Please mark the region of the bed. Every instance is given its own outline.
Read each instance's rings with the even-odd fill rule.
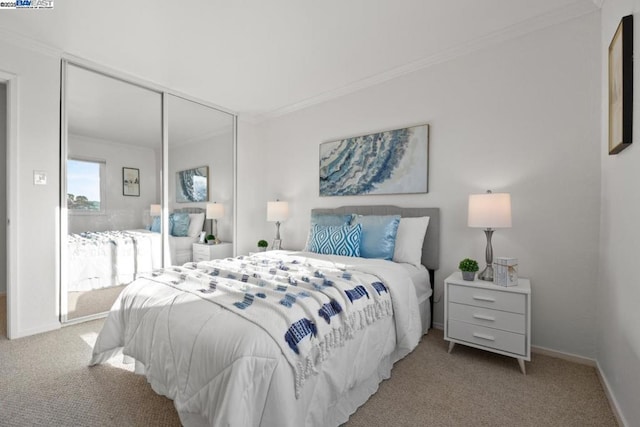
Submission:
[[[67,235],[68,271],[67,291],[72,292],[82,292],[127,284],[144,274],[149,273],[162,266],[162,234],[144,229],[135,230],[116,230],[71,234]],[[181,265],[192,260],[192,243],[197,242],[204,223],[204,210],[200,208],[184,208],[173,211],[190,214],[188,235],[183,237],[169,235],[169,245],[171,264]]]
[[[125,289],[112,309],[97,339],[90,364],[103,363],[121,352],[135,360],[136,372],[145,374],[153,390],[173,400],[183,426],[221,425],[258,426],[335,426],[342,423],[377,390],[378,384],[390,375],[393,364],[413,350],[430,324],[430,286],[426,290],[424,282],[429,272],[387,260],[287,251],[269,252],[171,267],[136,280]],[[341,208],[331,213],[388,214],[399,214],[405,217],[429,216],[430,220],[421,253],[421,262],[432,271],[438,266],[439,210],[435,208],[400,208],[386,206]],[[419,277],[421,285],[415,286],[411,276]]]

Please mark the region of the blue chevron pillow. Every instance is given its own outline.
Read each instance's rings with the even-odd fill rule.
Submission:
[[[312,227],[311,234],[309,241],[309,251],[313,253],[360,257],[360,248],[362,233],[362,227],[360,223],[352,226],[347,225],[337,226],[326,226],[314,224]]]

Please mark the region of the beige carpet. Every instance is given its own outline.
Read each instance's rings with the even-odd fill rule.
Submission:
[[[109,311],[115,301],[122,290],[126,286],[118,286],[81,292],[68,292],[68,314],[67,316],[69,320],[77,318],[105,312]]]
[[[382,383],[378,392],[351,417],[346,427],[369,426],[613,426],[617,425],[593,368],[541,355],[534,355],[534,361],[527,363],[528,375],[521,375],[516,360],[457,345],[449,355],[441,331],[433,330],[408,357],[396,364],[391,379]],[[58,331],[11,341],[0,337],[0,426],[179,426],[179,421],[171,401],[154,393],[143,377],[133,374],[117,363],[90,368],[86,366],[91,353],[91,346],[104,320],[98,320],[63,328]],[[0,308],[0,316],[6,317],[3,304]]]

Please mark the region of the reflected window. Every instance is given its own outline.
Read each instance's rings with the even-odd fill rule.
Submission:
[[[69,212],[78,214],[101,213],[105,213],[105,208],[106,180],[104,179],[106,163],[102,161],[69,158],[67,162],[67,205]]]

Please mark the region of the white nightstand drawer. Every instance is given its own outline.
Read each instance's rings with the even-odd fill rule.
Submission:
[[[522,334],[526,333],[526,318],[524,314],[495,310],[450,302],[448,306],[448,313],[449,319],[456,320],[478,325],[489,327]]]
[[[200,253],[195,253],[194,251],[193,258],[193,262],[209,261],[209,259],[208,254],[204,254],[204,255]]]
[[[196,244],[192,245],[194,261],[207,260],[209,256],[209,247],[206,245],[199,244]],[[195,258],[203,258],[199,260]]]
[[[448,321],[448,335],[452,338],[503,351],[521,356],[526,356],[526,338],[524,334],[519,334],[481,326],[450,319]]]
[[[477,287],[456,285],[450,283],[448,291],[448,300],[452,302],[512,312],[524,314],[526,310],[525,295],[519,293],[481,288]]]
[[[221,242],[221,243],[212,245],[196,243],[192,243],[193,262],[197,262],[228,258],[233,256],[233,244],[228,242]]]

